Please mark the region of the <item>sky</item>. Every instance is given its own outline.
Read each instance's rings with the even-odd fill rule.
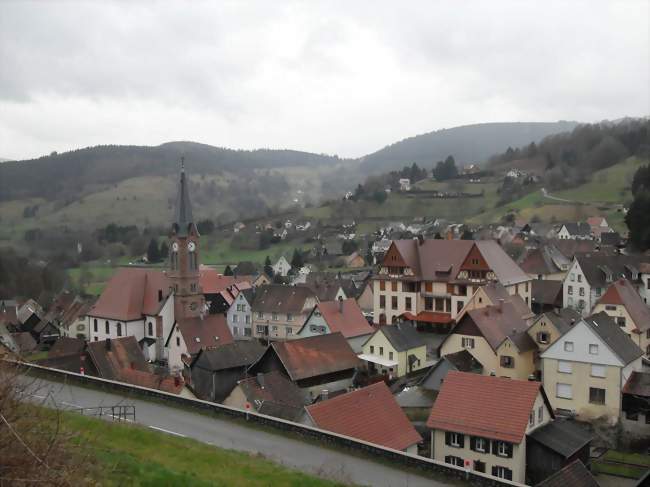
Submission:
[[[141,1],[35,2],[4,0],[0,2],[0,157],[20,159],[101,144],[155,145],[172,140],[189,140],[230,148],[287,148],[356,158],[409,136],[460,125],[485,122],[574,120],[588,122],[650,114],[650,0],[596,1],[379,1],[239,1],[235,2]]]

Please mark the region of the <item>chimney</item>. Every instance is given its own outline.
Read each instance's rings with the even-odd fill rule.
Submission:
[[[323,400],[324,401],[328,399],[328,389],[323,389],[321,392],[321,400]]]
[[[257,373],[257,381],[260,387],[260,388],[264,389],[265,384],[264,383],[264,374],[262,373]]]
[[[343,314],[343,300],[342,296],[339,296],[338,301],[338,307],[339,313]]]
[[[109,338],[108,337],[105,341],[105,347],[106,351],[111,351],[111,339]]]

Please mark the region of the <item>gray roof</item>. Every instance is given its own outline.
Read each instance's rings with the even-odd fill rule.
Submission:
[[[575,257],[588,283],[593,287],[607,287],[613,282],[622,277],[632,281],[637,281],[639,278],[639,268],[642,262],[646,262],[650,261],[649,257],[622,255],[609,255],[586,253],[588,254],[579,254]]]
[[[585,222],[579,222],[577,223],[568,223],[564,224],[567,230],[571,235],[584,236],[589,236],[591,233],[591,229],[590,225]]]
[[[400,324],[398,325],[387,325],[380,328],[380,330],[391,344],[395,350],[399,352],[427,345],[424,340],[412,326],[404,324]]]
[[[197,367],[207,370],[215,371],[239,367],[246,367],[257,361],[264,352],[266,348],[256,341],[253,340],[249,341],[237,341],[214,348],[206,349],[202,349],[192,362],[192,368]]]
[[[531,433],[528,436],[550,449],[567,459],[581,449],[592,440],[592,435],[583,427],[572,421],[554,420],[536,429]]]
[[[184,164],[181,169],[180,180],[178,188],[178,194],[176,204],[174,226],[175,233],[180,236],[188,236],[190,226],[193,222],[192,206],[191,205],[188,186],[187,185]]]
[[[604,312],[600,312],[584,319],[584,321],[612,350],[626,365],[641,356],[643,352],[627,335],[616,323],[612,318]]]
[[[579,459],[577,459],[572,462],[541,482],[536,485],[536,487],[565,487],[569,486],[574,487],[599,487],[598,483],[589,471]]]
[[[548,312],[540,316],[545,316],[548,320],[552,322],[560,334],[564,334],[574,324],[578,322],[582,319],[580,313],[570,308],[561,308],[561,309]]]

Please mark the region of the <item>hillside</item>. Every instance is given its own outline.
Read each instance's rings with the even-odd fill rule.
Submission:
[[[414,162],[421,166],[432,167],[436,161],[442,160],[449,155],[453,155],[456,161],[462,164],[484,162],[492,155],[503,151],[509,147],[517,147],[542,140],[545,136],[573,130],[577,126],[577,122],[560,121],[547,123],[542,122],[522,123],[485,123],[440,130],[408,138],[388,146],[376,152],[361,158],[361,167],[364,172],[376,173],[389,171]]]

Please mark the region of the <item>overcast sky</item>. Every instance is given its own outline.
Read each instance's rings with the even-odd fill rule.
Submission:
[[[650,0],[564,2],[535,1],[313,2],[262,1],[258,2],[16,2],[0,1],[0,157],[23,158],[99,144],[156,144],[173,140],[190,140],[234,148],[290,148],[356,157],[408,136],[464,124],[493,121],[592,121],[650,114],[650,69],[649,36]]]

